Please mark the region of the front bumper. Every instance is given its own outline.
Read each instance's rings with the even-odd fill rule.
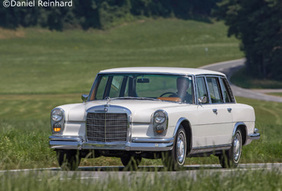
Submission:
[[[91,150],[113,150],[136,151],[167,151],[172,150],[173,146],[174,138],[163,139],[141,138],[134,138],[129,142],[92,142],[84,140],[83,137],[72,136],[68,137],[62,136],[51,136],[49,137],[50,141],[49,144],[52,149],[60,149]]]

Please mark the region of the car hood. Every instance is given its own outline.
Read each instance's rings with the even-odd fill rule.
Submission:
[[[177,106],[181,107],[187,104],[182,104],[180,103],[163,101],[151,100],[114,100],[110,101],[92,101],[84,103],[76,104],[71,104],[60,106],[59,107],[65,111],[65,115],[66,121],[75,121],[77,122],[82,121],[86,121],[87,112],[105,112],[104,107],[110,112],[112,108],[116,108],[120,109],[120,112],[124,112],[129,110],[131,117],[131,122],[148,123],[151,121],[151,117],[154,112],[159,109],[165,110],[172,107],[177,107]]]

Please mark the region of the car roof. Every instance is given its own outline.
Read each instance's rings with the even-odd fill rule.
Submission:
[[[111,69],[103,70],[99,72],[100,74],[109,73],[144,73],[161,74],[165,74],[184,75],[217,75],[226,76],[223,73],[209,70],[193,68],[187,68],[169,67],[128,67],[124,68],[115,68]]]

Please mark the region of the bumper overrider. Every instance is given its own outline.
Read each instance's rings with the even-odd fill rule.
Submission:
[[[260,139],[260,133],[257,132],[260,131],[256,128],[254,128],[254,132],[250,134],[248,134],[247,139],[245,145],[249,144],[250,143],[254,140],[256,140]]]
[[[248,135],[249,139],[253,140],[257,140],[260,139],[260,133],[258,133],[258,129],[256,127],[254,130],[254,133]]]
[[[173,146],[174,138],[162,139],[138,138],[134,138],[129,142],[130,141],[124,142],[102,142],[86,141],[83,137],[75,136],[68,136],[70,137],[62,136],[51,136],[49,137],[50,141],[49,144],[52,149],[60,149],[89,150],[112,150],[135,151],[167,151],[172,150]]]

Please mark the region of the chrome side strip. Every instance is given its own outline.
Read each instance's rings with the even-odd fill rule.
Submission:
[[[226,150],[230,149],[232,145],[230,144],[225,144],[221,145],[215,145],[200,147],[196,147],[192,148],[191,152],[189,153],[192,154],[198,153],[209,152],[221,150]]]

